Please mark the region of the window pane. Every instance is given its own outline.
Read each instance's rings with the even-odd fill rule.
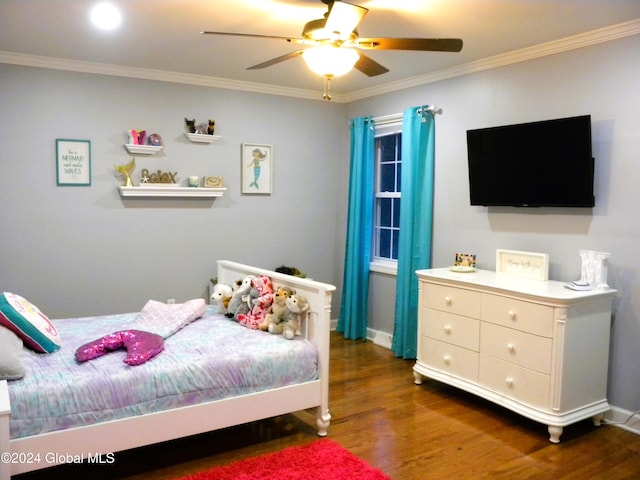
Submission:
[[[397,184],[396,189],[395,191],[399,192],[403,191],[401,189],[401,175],[402,165],[401,163],[397,163],[397,180],[396,178]]]
[[[390,258],[391,248],[391,235],[390,230],[386,229],[379,229],[378,255],[377,256],[385,258]]]
[[[390,227],[392,224],[392,217],[394,213],[392,210],[393,205],[392,201],[393,199],[384,198],[378,200],[379,204],[379,227]]]
[[[380,147],[381,155],[380,162],[391,162],[395,161],[396,157],[396,135],[387,135],[389,136],[380,137]]]
[[[392,255],[391,259],[397,260],[398,258],[399,236],[399,230],[395,230],[393,231],[392,242],[392,251],[391,255]]]
[[[396,181],[395,177],[396,173],[396,167],[394,163],[388,164],[382,164],[380,167],[380,192],[395,192]]]
[[[400,215],[400,199],[398,198],[394,198],[392,199],[388,199],[392,201],[393,220],[391,224],[391,226],[396,227],[394,228],[399,228],[400,224],[399,225]]]

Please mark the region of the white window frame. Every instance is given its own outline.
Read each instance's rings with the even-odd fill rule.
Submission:
[[[392,134],[397,134],[402,132],[402,114],[398,114],[385,117],[374,118],[375,130],[375,135],[376,139],[379,137]],[[391,275],[397,275],[397,260],[377,258],[373,255],[375,248],[376,234],[375,229],[376,225],[374,219],[374,229],[372,241],[372,259],[369,266],[369,270],[373,272]],[[379,159],[376,151],[375,162],[375,184],[374,199],[385,197],[401,197],[401,192],[389,194],[382,192],[378,192],[380,166],[378,161]]]

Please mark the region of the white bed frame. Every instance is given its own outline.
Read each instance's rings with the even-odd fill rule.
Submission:
[[[15,439],[9,437],[10,406],[7,381],[0,381],[0,479],[8,480],[11,476],[60,464],[71,458],[95,459],[116,452],[206,432],[315,407],[318,436],[326,436],[331,418],[328,407],[329,361],[329,342],[331,299],[335,286],[228,261],[222,260],[218,262],[218,282],[231,284],[237,279],[249,275],[268,275],[275,287],[288,286],[307,299],[310,306],[308,313],[302,323],[302,334],[317,346],[319,357],[319,379],[310,382],[171,410]]]

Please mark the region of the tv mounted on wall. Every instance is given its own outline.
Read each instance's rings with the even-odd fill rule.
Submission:
[[[546,207],[594,207],[594,161],[592,154],[590,115],[572,117],[495,127],[467,130],[467,138],[470,196],[471,205],[491,206]]]

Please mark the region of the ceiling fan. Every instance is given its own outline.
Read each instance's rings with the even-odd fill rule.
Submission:
[[[325,99],[329,100],[328,83],[332,77],[341,75],[355,68],[370,77],[386,73],[388,69],[360,51],[396,50],[458,52],[462,49],[462,39],[448,38],[360,38],[357,31],[358,26],[368,11],[367,8],[337,0],[321,0],[328,5],[328,10],[321,19],[312,20],[305,24],[300,38],[243,33],[205,31],[201,34],[235,36],[285,40],[290,43],[304,45],[303,49],[286,54],[249,67],[247,69],[262,69],[299,56],[303,57],[311,69],[325,77]],[[320,66],[316,62],[322,60],[313,58],[328,55],[326,62]],[[343,60],[345,65],[340,65]]]

